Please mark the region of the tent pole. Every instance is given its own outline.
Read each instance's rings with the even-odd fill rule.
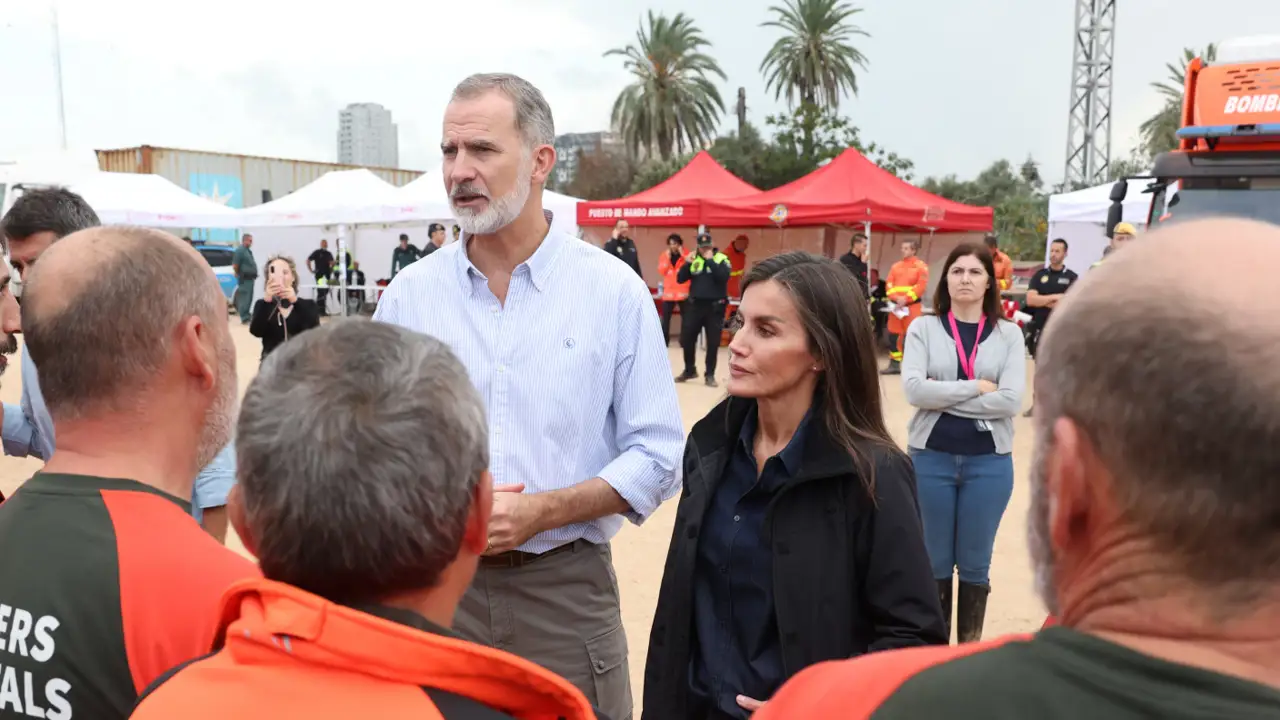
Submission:
[[[346,235],[348,231],[348,226],[344,224],[339,224],[337,232],[338,238],[339,288],[338,294],[343,318],[348,315],[348,306],[346,298],[347,278],[347,270],[346,266],[349,262]]]

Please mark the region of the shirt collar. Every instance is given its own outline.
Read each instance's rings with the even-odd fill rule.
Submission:
[[[807,432],[813,413],[812,405],[802,419],[791,439],[785,447],[777,454],[789,477],[794,477],[799,473],[803,457]],[[750,457],[754,454],[753,442],[758,426],[758,405],[750,410],[739,435],[739,445]]]
[[[371,604],[356,604],[349,606],[353,609],[392,622],[425,632],[450,638],[461,639],[461,637],[452,630],[434,623],[418,613],[405,609],[370,603]]]
[[[554,213],[544,209],[543,214],[548,224],[548,232],[531,257],[516,268],[514,272],[519,272],[521,267],[526,267],[535,288],[539,291],[544,290],[554,267],[554,261],[562,244],[562,235],[552,228]],[[461,232],[457,242],[461,245],[457,254],[459,276],[464,292],[471,296],[475,290],[475,285],[472,281],[472,277],[487,279],[470,260],[467,245],[469,238],[467,233]]]

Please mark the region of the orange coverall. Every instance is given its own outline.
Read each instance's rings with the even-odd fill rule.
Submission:
[[[1004,292],[1010,289],[1013,279],[1013,266],[1011,258],[1008,255],[997,249],[992,253],[994,269],[999,291]]]
[[[740,251],[731,243],[724,253],[729,258],[732,270],[727,288],[728,294],[730,298],[739,298],[741,294],[740,286],[744,273],[746,265],[746,251]]]
[[[926,291],[928,283],[928,265],[916,255],[897,262],[892,266],[887,279],[886,295],[891,302],[904,297],[909,313],[906,317],[900,318],[890,313],[887,324],[888,332],[897,336],[896,349],[890,352],[890,357],[899,363],[902,359],[905,336],[911,323],[922,314],[922,305],[920,301]]]

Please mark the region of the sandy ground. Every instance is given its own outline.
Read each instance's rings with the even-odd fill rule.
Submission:
[[[1026,631],[1038,627],[1045,614],[1035,595],[1028,556],[1025,547],[1025,517],[1028,504],[1027,479],[1031,448],[1032,429],[1028,420],[1016,419],[1015,463],[1016,477],[1014,494],[999,531],[991,573],[993,587],[986,627],[988,635]],[[663,506],[641,527],[627,525],[613,541],[614,558],[622,595],[622,610],[630,646],[631,675],[638,709],[640,702],[647,641],[676,506],[674,499]],[[723,390],[708,388],[696,382],[677,386],[686,431],[723,397]],[[907,423],[912,413],[895,378],[884,383],[888,423],[898,441],[905,444]],[[232,324],[238,351],[238,370],[242,392],[257,370],[260,345],[234,318]],[[42,465],[38,460],[7,458],[0,459],[0,491],[8,495]],[[18,403],[22,384],[16,355],[12,365],[0,381],[0,398],[9,403]],[[671,348],[673,372],[681,365],[678,349]],[[722,351],[719,374],[724,377],[728,368]],[[243,547],[234,536],[227,544],[243,553]]]

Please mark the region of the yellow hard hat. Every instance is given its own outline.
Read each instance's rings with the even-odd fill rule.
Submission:
[[[1138,234],[1134,225],[1126,222],[1120,222],[1115,227],[1113,231],[1113,236],[1122,235],[1136,236]]]

